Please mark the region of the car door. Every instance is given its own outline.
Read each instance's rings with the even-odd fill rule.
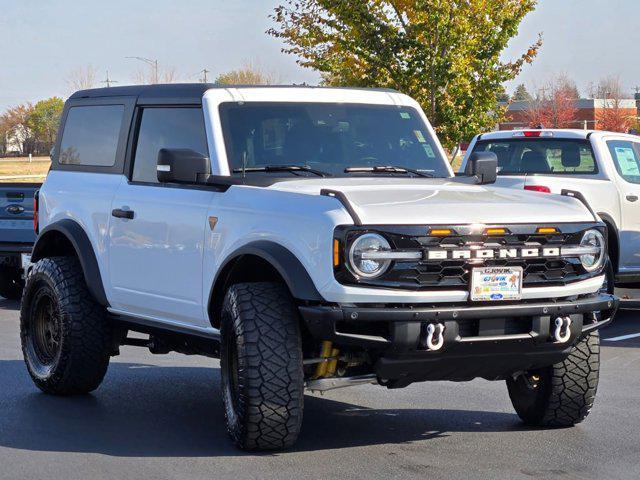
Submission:
[[[203,313],[202,265],[207,211],[212,199],[212,192],[193,185],[159,184],[157,178],[157,156],[160,148],[187,148],[208,156],[208,151],[202,111],[200,107],[145,107],[136,113],[137,130],[130,155],[132,165],[129,178],[119,186],[113,201],[109,232],[110,265],[109,272],[113,308],[127,314],[197,327],[207,327]]]
[[[621,220],[619,227],[620,258],[619,265],[621,273],[640,271],[640,142],[623,137],[606,139],[606,144],[614,164],[617,174],[615,179],[618,187],[618,193],[620,201]]]

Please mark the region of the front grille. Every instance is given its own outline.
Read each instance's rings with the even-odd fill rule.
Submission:
[[[385,281],[394,282],[411,287],[466,287],[470,280],[472,265],[464,261],[445,261],[437,262],[431,261],[429,262],[403,263],[399,262],[385,277]],[[482,263],[483,266],[510,267],[523,267],[523,285],[527,286],[546,285],[553,283],[565,283],[579,280],[584,273],[578,259],[554,259],[534,258],[536,259],[487,260]]]
[[[388,288],[399,288],[413,290],[468,289],[472,267],[521,267],[523,271],[523,286],[528,287],[561,285],[589,278],[595,274],[586,273],[577,257],[560,257],[556,256],[544,257],[471,260],[449,258],[445,260],[427,260],[426,252],[430,250],[449,249],[467,249],[472,246],[480,248],[521,248],[534,247],[540,249],[579,245],[585,230],[595,225],[559,225],[559,233],[546,235],[535,234],[536,226],[515,226],[509,229],[507,234],[496,236],[460,233],[461,228],[452,227],[458,234],[445,237],[428,236],[428,228],[412,227],[400,227],[372,230],[381,233],[387,238],[394,249],[401,250],[419,250],[424,252],[422,260],[395,262],[382,277],[370,280],[353,278],[348,271],[336,271],[336,278],[343,283],[363,284]],[[354,237],[362,233],[362,230],[345,231],[343,239],[346,245]]]

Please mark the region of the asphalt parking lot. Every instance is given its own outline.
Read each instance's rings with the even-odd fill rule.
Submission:
[[[29,379],[20,355],[17,304],[0,299],[0,479],[121,479],[324,478],[640,478],[640,344],[640,330],[640,311],[622,311],[613,325],[602,332],[603,342],[603,363],[600,387],[596,404],[589,419],[577,428],[545,431],[524,428],[513,411],[503,382],[427,383],[392,392],[372,385],[306,396],[304,427],[295,450],[276,454],[245,454],[232,447],[225,434],[219,387],[218,361],[178,355],[154,356],[144,350],[127,347],[113,361],[103,386],[90,397],[58,398],[39,393]]]

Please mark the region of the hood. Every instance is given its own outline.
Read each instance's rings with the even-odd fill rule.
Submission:
[[[296,180],[277,183],[268,188],[306,194],[319,195],[321,189],[330,189],[343,192],[365,225],[414,225],[434,224],[449,225],[476,224],[549,224],[579,222],[594,222],[594,217],[581,202],[573,198],[486,185],[469,185],[447,179],[364,178],[331,178]]]

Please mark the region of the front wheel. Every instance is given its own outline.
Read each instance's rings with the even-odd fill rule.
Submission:
[[[597,331],[585,336],[579,341],[565,360],[550,367],[524,373],[513,379],[507,380],[508,392],[515,410],[524,423],[532,426],[553,427],[569,427],[581,422],[587,417],[594,403],[599,379],[600,353],[599,335]]]
[[[276,450],[286,448],[294,444],[300,431],[303,412],[304,380],[302,362],[301,340],[297,311],[293,300],[285,287],[276,283],[261,282],[237,284],[230,287],[224,299],[221,322],[221,368],[222,390],[228,432],[236,445],[243,450]]]

